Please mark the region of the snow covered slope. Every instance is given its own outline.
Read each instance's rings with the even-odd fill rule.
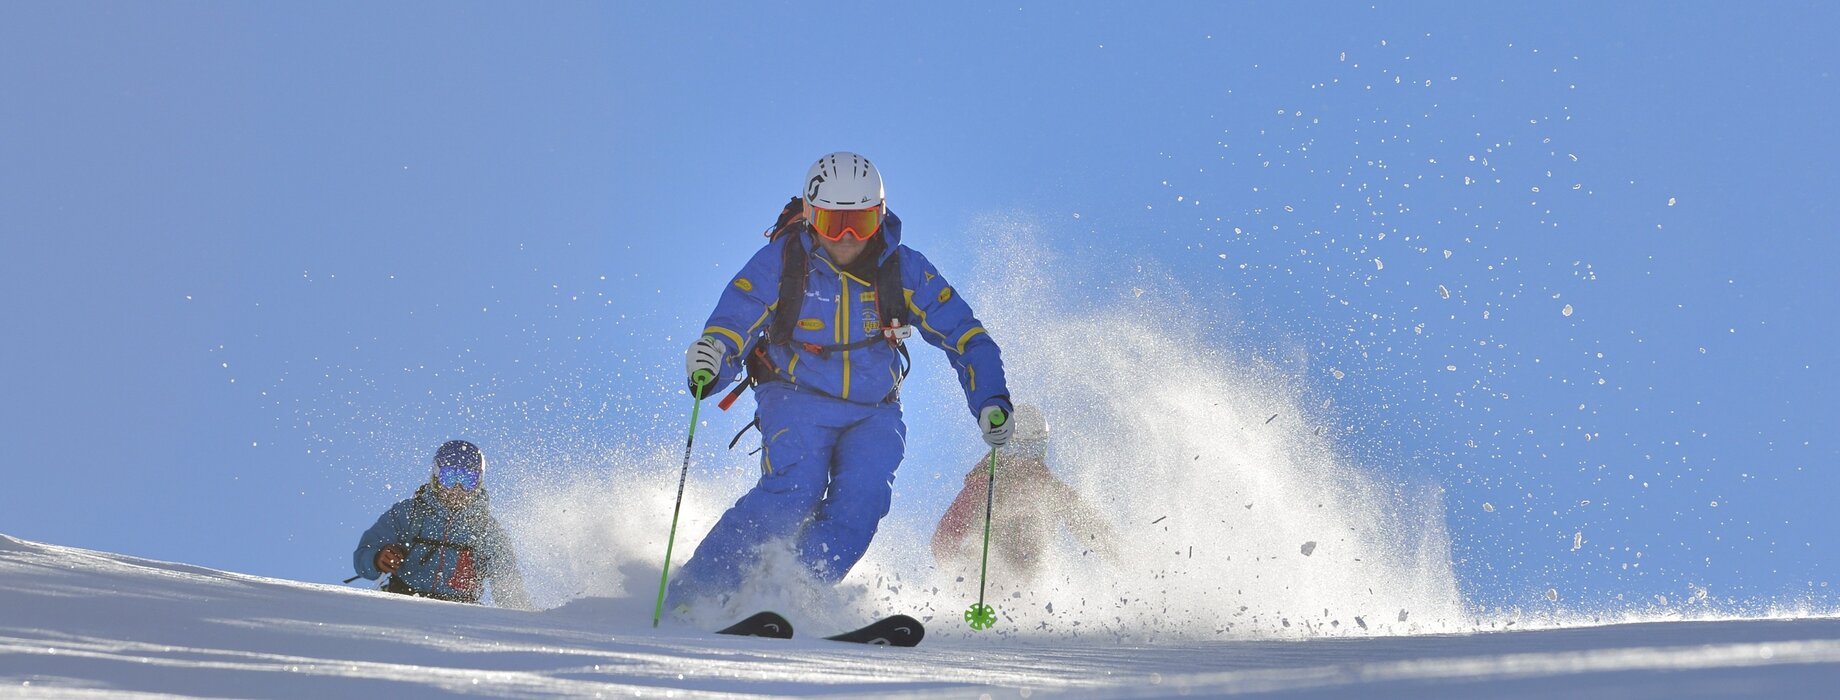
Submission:
[[[132,694],[259,697],[420,697],[456,694],[583,697],[629,695],[874,695],[1027,697],[1050,694],[1111,697],[1262,695],[1289,697],[1737,697],[1830,697],[1840,684],[1840,618],[1676,621],[1476,634],[1122,645],[1114,640],[1052,640],[943,634],[916,649],[862,647],[806,638],[787,641],[722,637],[683,627],[649,628],[649,600],[584,598],[545,612],[526,613],[413,599],[361,589],[283,581],[0,537],[0,696],[126,696]],[[963,623],[938,618],[929,622],[940,629]]]

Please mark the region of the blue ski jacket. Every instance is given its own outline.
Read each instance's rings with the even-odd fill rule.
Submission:
[[[902,377],[901,356],[889,343],[819,354],[799,347],[803,344],[840,345],[880,336],[881,321],[873,282],[845,272],[805,233],[781,237],[760,249],[732,279],[706,323],[704,334],[721,339],[728,348],[712,394],[729,385],[743,369],[743,357],[778,312],[783,245],[802,245],[808,250],[806,294],[790,345],[767,345],[768,358],[786,381],[847,401],[872,405],[894,400]],[[945,352],[965,393],[968,408],[975,417],[986,405],[1011,410],[999,347],[987,333],[967,303],[922,254],[900,243],[902,223],[891,211],[884,221],[882,235],[887,237],[877,265],[899,254],[904,299],[917,335]]]
[[[352,558],[356,573],[373,581],[384,574],[375,566],[376,555],[385,546],[395,544],[405,548],[408,554],[393,576],[418,595],[477,603],[489,580],[494,601],[500,608],[529,609],[529,604],[513,551],[499,523],[489,512],[489,498],[482,487],[461,510],[452,510],[425,484],[412,497],[396,503],[365,532]]]

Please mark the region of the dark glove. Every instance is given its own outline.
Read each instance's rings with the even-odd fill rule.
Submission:
[[[376,568],[383,573],[391,574],[398,570],[406,557],[407,551],[402,545],[392,544],[383,547],[377,554],[374,561]]]

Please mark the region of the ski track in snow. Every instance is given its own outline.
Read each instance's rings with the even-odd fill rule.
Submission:
[[[833,695],[1009,698],[1051,694],[1105,697],[1262,695],[1288,697],[1548,697],[1657,698],[1741,696],[1824,697],[1840,682],[1840,618],[1684,620],[1488,633],[1140,644],[1013,637],[941,635],[914,649],[863,647],[815,639],[834,630],[801,627],[795,640],[728,638],[677,625],[649,628],[650,602],[639,597],[581,599],[543,612],[521,612],[414,599],[357,588],[286,581],[0,537],[0,696],[61,697],[154,695],[323,698],[381,694],[393,698],[471,695],[539,697]],[[963,623],[943,616],[925,621],[943,632]]]

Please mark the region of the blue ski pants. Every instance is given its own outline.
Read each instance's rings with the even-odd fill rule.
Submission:
[[[755,563],[760,546],[770,541],[790,537],[800,559],[820,582],[839,582],[864,555],[881,519],[889,512],[894,474],[904,455],[905,427],[898,402],[868,405],[843,400],[781,382],[771,382],[757,387],[757,415],[763,442],[760,480],[721,517],[671,584],[672,606],[694,597],[731,592],[739,588],[743,574]]]

